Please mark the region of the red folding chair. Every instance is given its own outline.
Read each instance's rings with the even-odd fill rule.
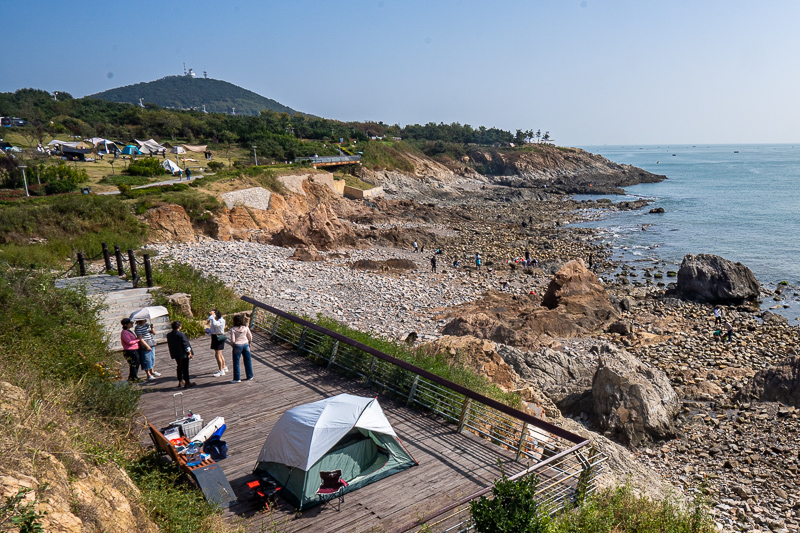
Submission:
[[[321,502],[324,504],[334,499],[338,500],[337,512],[341,509],[341,505],[344,501],[344,491],[348,484],[341,478],[342,470],[335,470],[333,471],[320,471],[321,484],[316,493]]]

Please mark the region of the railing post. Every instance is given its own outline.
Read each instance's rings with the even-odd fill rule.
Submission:
[[[124,270],[122,254],[119,245],[114,245],[115,255],[117,266],[118,275],[122,277],[125,273]]]
[[[471,399],[465,396],[464,400],[458,426],[457,432],[461,433],[466,423],[468,416],[469,408],[471,403]]]
[[[77,259],[79,267],[79,271],[81,277],[86,275],[86,269],[84,256],[82,252],[78,252],[77,255]]]
[[[376,364],[376,360],[375,356],[372,356],[370,366],[367,375],[366,382],[366,386],[371,386],[372,375],[373,375]]]
[[[336,356],[338,352],[339,345],[339,341],[337,340],[336,340],[333,345],[327,366],[328,366],[329,369],[333,364]]]
[[[133,286],[133,288],[137,288],[138,284],[139,278],[137,271],[136,261],[134,251],[132,248],[127,250],[131,270],[131,274]]]
[[[411,389],[406,402],[406,406],[409,406],[412,401],[413,400],[416,393],[420,377],[418,374],[416,374],[412,384]]]
[[[102,251],[104,259],[106,272],[112,270],[112,266],[111,262],[110,255],[108,248],[107,243],[103,242],[101,243],[102,247]]]
[[[151,263],[149,254],[143,254],[143,258],[145,270],[146,280],[147,287],[152,287],[154,286],[153,282],[152,271]]]
[[[528,423],[524,422],[522,426],[520,438],[518,443],[516,456],[515,461],[519,461],[522,454],[522,450],[526,440],[527,431],[528,427]]]
[[[275,339],[278,325],[279,321],[279,315],[276,314],[274,319],[272,329],[271,327],[270,341],[275,342]]]
[[[302,355],[302,351],[305,343],[308,327],[304,327],[301,333],[301,336],[299,342],[298,341],[297,352],[298,354]]]

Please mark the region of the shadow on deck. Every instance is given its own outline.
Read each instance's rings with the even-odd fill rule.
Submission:
[[[209,338],[197,339],[192,343],[196,354],[189,371],[199,386],[183,391],[185,409],[200,414],[206,422],[217,416],[223,416],[228,426],[224,436],[229,448],[229,457],[220,463],[239,501],[225,512],[230,520],[245,527],[247,531],[387,531],[419,519],[427,513],[443,507],[490,485],[500,474],[497,459],[501,460],[508,475],[524,470],[526,464],[514,462],[514,454],[467,432],[458,434],[456,427],[382,395],[378,396],[387,418],[419,465],[347,494],[339,512],[331,505],[314,507],[296,516],[293,507],[279,499],[276,511],[268,515],[260,512],[260,503],[250,499],[246,483],[255,479],[252,471],[266,436],[283,413],[292,407],[342,393],[375,397],[375,391],[364,387],[355,380],[340,376],[281,346],[273,344],[264,336],[256,334],[252,348],[255,381],[230,384],[232,373],[220,378],[213,377],[216,367]],[[174,420],[172,395],[179,391],[166,344],[156,348],[156,368],[164,375],[145,387],[141,408],[147,420],[157,427],[163,427]],[[152,445],[146,433],[141,436],[143,444]],[[226,360],[230,367],[230,350],[225,350]]]

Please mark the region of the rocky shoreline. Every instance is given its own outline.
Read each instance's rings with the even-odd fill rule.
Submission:
[[[612,262],[610,246],[597,243],[595,230],[569,227],[588,205],[541,190],[474,184],[460,188],[455,182],[449,191],[425,204],[404,200],[384,200],[347,211],[339,208],[340,222],[365,241],[390,231],[397,233],[396,247],[378,243],[370,248],[333,247],[324,252],[307,245],[298,250],[239,240],[220,241],[206,238],[194,243],[154,245],[162,257],[169,256],[216,275],[237,291],[288,311],[313,317],[319,313],[380,336],[400,340],[413,332],[422,343],[442,339],[442,331],[465,308],[494,293],[492,307],[484,310],[497,322],[508,319],[507,302],[526,300],[537,306],[556,273],[572,258],[597,266],[597,274],[616,312],[612,326],[566,338],[547,334],[538,345],[594,368],[603,345],[625,351],[666,375],[680,402],[675,437],[629,446],[638,465],[658,471],[666,482],[689,493],[707,489],[718,524],[724,530],[800,531],[797,471],[800,464],[800,412],[790,406],[742,396],[756,372],[775,365],[798,350],[798,331],[784,320],[749,304],[726,306],[727,319],[736,325],[732,343],[714,342],[712,305],[685,301],[665,293],[671,278],[661,265],[631,265]],[[577,401],[560,421],[570,427],[603,432],[593,412]],[[535,357],[532,346],[505,347],[500,342],[496,351],[512,357]],[[644,206],[602,203],[591,207],[605,209],[630,209]],[[519,265],[527,250],[539,264],[528,268]],[[441,249],[434,273],[430,261],[436,248]],[[482,269],[476,269],[473,257],[477,251],[483,259]],[[415,253],[410,245],[414,239],[425,251]],[[557,406],[550,411],[553,418],[563,417]],[[618,461],[621,465],[632,456],[622,454]]]

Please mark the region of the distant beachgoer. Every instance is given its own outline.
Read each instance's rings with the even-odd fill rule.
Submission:
[[[529,224],[532,224],[533,220],[533,217],[531,216],[530,215],[528,220]]]
[[[479,271],[481,268],[482,264],[482,260],[479,255],[479,254],[476,253],[475,256],[476,267]]]
[[[509,282],[507,279],[503,284],[502,289],[504,292],[508,290],[509,286]]]
[[[733,333],[733,328],[730,322],[726,322],[726,330],[727,338],[726,342],[731,344]]]
[[[178,383],[178,387],[188,388],[196,386],[196,383],[190,381],[189,364],[194,354],[188,338],[182,331],[182,322],[175,320],[171,325],[171,331],[166,335],[170,357],[176,361],[176,368]]]
[[[190,180],[191,178],[191,170],[188,168],[186,168],[186,176],[187,180]]]
[[[526,265],[530,265],[530,262],[531,258],[530,253],[528,249],[526,249],[525,252],[525,261]]]
[[[453,266],[454,268],[458,268],[460,266],[460,262],[457,257],[453,262]]]
[[[436,273],[437,260],[436,255],[432,255],[430,262],[431,261],[432,272]]]
[[[521,224],[522,228],[526,228],[527,226],[527,224],[524,220]]]
[[[716,305],[714,309],[715,326],[719,326],[722,323],[723,319],[723,314],[721,309],[719,305]]]
[[[129,365],[129,372],[128,381],[135,383],[139,383],[142,381],[138,378],[139,360],[139,340],[136,336],[130,329],[133,323],[129,318],[122,318],[121,323],[123,329],[120,338],[122,346],[123,354]]]
[[[214,351],[216,360],[218,367],[218,371],[212,375],[218,377],[225,375],[228,369],[225,363],[223,352],[225,344],[224,332],[226,323],[221,313],[218,309],[213,309],[207,320],[210,336],[211,334],[211,344],[210,348]]]
[[[250,330],[244,323],[244,319],[242,315],[236,314],[233,321],[234,325],[230,330],[229,335],[229,341],[232,345],[232,352],[233,378],[230,383],[240,383],[239,357],[242,356],[245,370],[246,380],[251,381],[254,379],[251,356],[249,345],[252,340],[252,334]]]
[[[418,253],[419,251],[418,243],[415,240],[413,243],[413,251]]]

